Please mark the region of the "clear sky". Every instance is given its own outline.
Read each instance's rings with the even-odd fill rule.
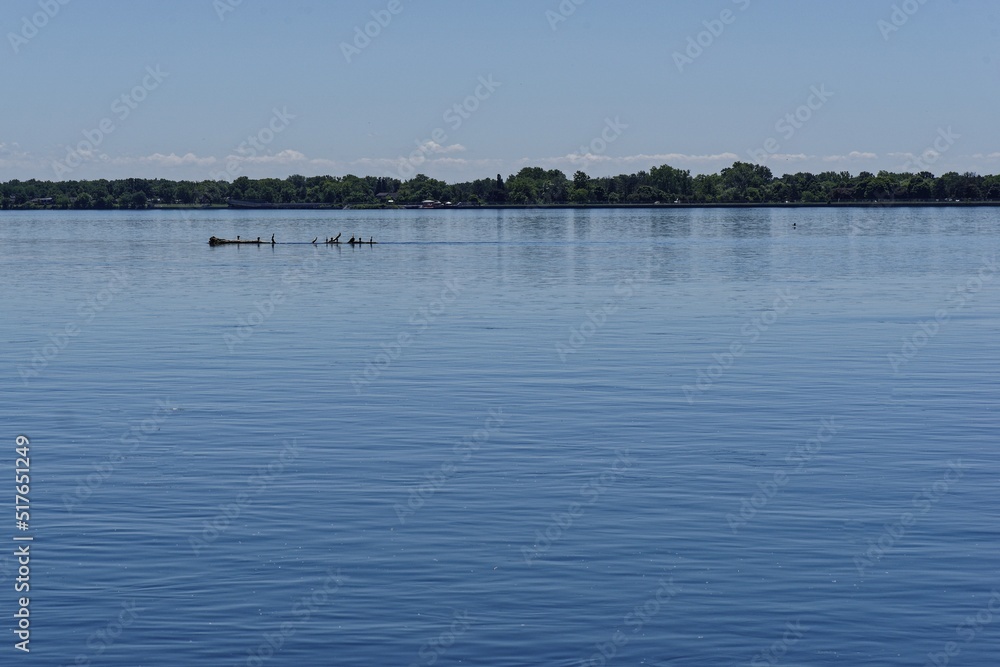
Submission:
[[[452,181],[511,174],[528,165],[599,175],[630,173],[664,163],[698,173],[717,171],[738,159],[768,164],[774,172],[907,170],[1000,172],[1000,2],[993,0],[5,0],[0,7],[0,82],[0,180],[142,177],[193,179],[332,174],[407,176],[417,172]]]

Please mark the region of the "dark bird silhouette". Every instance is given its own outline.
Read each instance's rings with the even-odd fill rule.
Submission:
[[[271,244],[274,245],[275,243],[275,236],[273,233],[271,239]]]
[[[315,237],[313,241],[312,240],[312,244],[316,244],[318,239],[318,237]]]

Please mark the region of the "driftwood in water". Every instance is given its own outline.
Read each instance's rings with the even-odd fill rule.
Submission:
[[[346,244],[349,245],[374,245],[379,243],[374,241],[372,237],[367,241],[352,236],[348,241],[344,242],[340,241],[341,234],[336,235],[338,236],[329,239],[324,243],[334,245]]]
[[[258,237],[254,240],[245,240],[238,237],[234,240],[212,236],[209,240],[209,245],[211,246],[248,244],[252,245],[275,244],[274,237],[268,242]],[[341,235],[339,233],[336,237],[325,240],[325,244],[338,245],[342,243],[349,245],[372,245],[379,244],[370,237],[368,241],[353,238],[346,242],[339,241]],[[311,243],[315,244],[319,241],[317,236]]]
[[[235,240],[220,238],[213,236],[209,240],[209,245],[211,246],[235,244],[251,244],[258,245],[266,243],[259,237],[255,240],[243,240],[239,238]]]

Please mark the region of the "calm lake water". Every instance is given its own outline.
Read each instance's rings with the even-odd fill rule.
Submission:
[[[903,209],[516,211],[4,212],[0,220],[3,298],[0,410],[7,471],[15,466],[15,436],[31,438],[30,531],[18,532],[10,515],[0,533],[4,664],[63,665],[927,665],[994,665],[1000,652],[1000,402],[998,210]],[[31,535],[31,656],[13,649],[17,535]],[[208,236],[270,238],[278,245],[208,247]],[[376,246],[311,246],[338,233],[376,237]]]

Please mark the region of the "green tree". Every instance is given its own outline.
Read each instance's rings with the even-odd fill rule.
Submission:
[[[933,181],[922,177],[916,177],[910,181],[909,190],[909,198],[915,200],[929,200],[933,198]]]
[[[534,180],[515,177],[508,180],[506,194],[507,192],[507,201],[512,204],[526,204],[537,203],[538,200],[537,191]]]
[[[401,185],[397,194],[401,202],[418,203],[428,200],[446,201],[451,199],[450,186],[443,181],[431,178],[423,174],[418,174]]]
[[[194,184],[187,181],[183,181],[175,188],[175,195],[178,201],[183,204],[190,204],[194,203],[196,197]]]
[[[671,201],[678,199],[687,199],[693,194],[693,181],[689,171],[677,169],[666,165],[651,168],[647,183],[652,187],[664,193],[665,198]]]
[[[693,183],[694,196],[697,202],[711,203],[717,201],[721,190],[721,178],[717,175],[712,175],[702,174],[695,177]]]
[[[769,168],[763,165],[759,165],[737,161],[730,167],[725,168],[721,171],[722,185],[724,191],[728,191],[728,195],[732,201],[747,201],[747,188],[765,189],[773,181],[773,176]]]
[[[648,185],[642,185],[626,199],[630,203],[647,204],[665,200],[665,196],[663,192]]]

